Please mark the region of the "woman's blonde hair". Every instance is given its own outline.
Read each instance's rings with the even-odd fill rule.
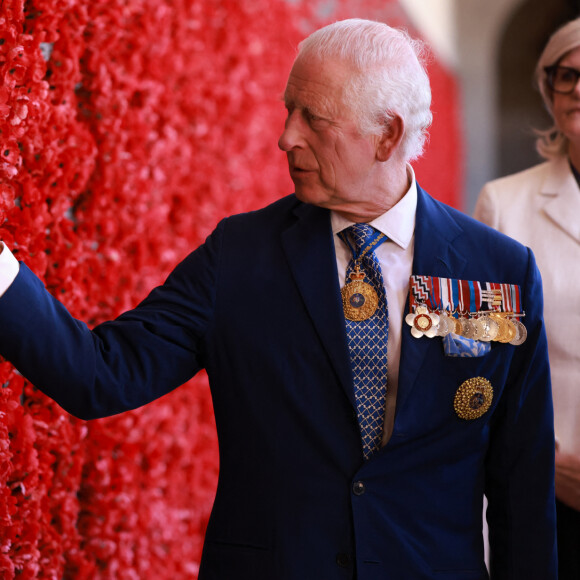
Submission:
[[[549,39],[536,65],[534,80],[542,97],[545,106],[553,120],[553,93],[549,85],[545,68],[556,64],[570,51],[580,46],[580,18],[576,18],[556,30]],[[535,131],[538,137],[536,141],[536,149],[541,156],[548,159],[567,155],[568,147],[568,139],[558,128],[555,123],[549,129]]]

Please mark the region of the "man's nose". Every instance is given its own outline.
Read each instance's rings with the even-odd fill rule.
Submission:
[[[301,146],[302,136],[300,117],[298,113],[295,111],[288,114],[283,131],[278,141],[278,146],[282,151],[287,152]]]

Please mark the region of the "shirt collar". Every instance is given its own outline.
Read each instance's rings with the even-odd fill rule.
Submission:
[[[414,171],[411,166],[407,163],[407,173],[410,179],[410,186],[406,193],[401,200],[386,212],[376,218],[370,223],[374,228],[383,233],[392,241],[404,249],[407,249],[412,240],[414,232],[417,202],[417,189]],[[337,234],[354,223],[335,212],[331,210],[331,222],[333,234]]]

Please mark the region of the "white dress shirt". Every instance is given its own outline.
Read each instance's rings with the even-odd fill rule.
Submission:
[[[387,236],[388,240],[375,249],[375,254],[380,264],[387,297],[389,326],[387,349],[388,366],[387,371],[387,388],[385,422],[382,444],[386,444],[393,430],[401,347],[401,333],[403,329],[403,315],[408,294],[409,282],[412,270],[417,193],[415,178],[412,168],[408,165],[407,170],[410,186],[404,197],[388,211],[371,222],[372,226]],[[339,277],[339,284],[341,288],[345,285],[347,266],[352,256],[348,247],[337,234],[354,223],[331,211],[331,219]]]
[[[2,296],[15,279],[19,271],[19,263],[12,253],[3,242],[0,242],[1,253],[0,254],[0,296]]]

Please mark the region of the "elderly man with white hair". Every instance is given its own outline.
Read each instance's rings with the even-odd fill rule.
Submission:
[[[286,154],[296,192],[259,211],[224,219],[202,246],[196,249],[137,308],[91,330],[68,314],[24,264],[17,264],[6,247],[0,255],[0,352],[36,385],[72,413],[88,420],[142,406],[182,384],[203,367],[209,375],[220,449],[219,485],[207,531],[199,576],[201,580],[356,580],[487,579],[482,536],[482,500],[487,494],[493,579],[555,579],[554,497],[553,482],[554,439],[546,339],[543,326],[541,281],[530,250],[430,197],[417,183],[410,162],[420,155],[431,118],[429,81],[421,62],[420,45],[403,32],[381,23],[354,19],[335,23],[318,31],[301,43],[283,98],[288,114],[278,145]]]

